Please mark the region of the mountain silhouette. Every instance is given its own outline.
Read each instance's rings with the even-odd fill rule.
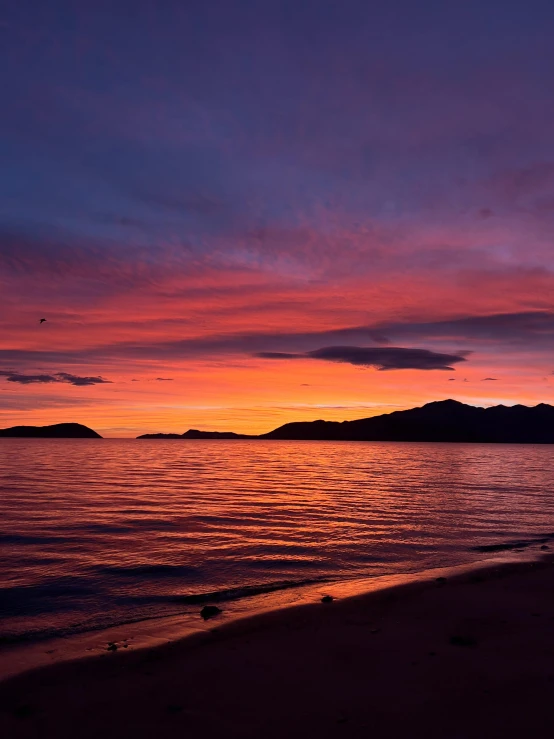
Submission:
[[[0,437],[25,438],[103,438],[99,434],[86,426],[76,423],[62,423],[46,426],[17,426],[5,429],[0,429]]]
[[[136,438],[140,439],[224,439],[238,439],[257,438],[259,437],[240,434],[232,432],[202,431],[194,429],[189,429],[188,431],[182,434],[169,433],[167,434],[161,433],[145,434]]]
[[[203,432],[191,430],[182,435],[149,434],[137,438],[190,438],[194,439],[211,438],[245,438],[275,440],[381,441],[487,443],[554,443],[554,407],[543,403],[533,407],[518,405],[509,407],[502,405],[484,408],[467,405],[450,399],[428,403],[421,407],[357,420],[340,422],[319,420],[310,422],[292,422],[279,427],[268,433],[257,436],[250,436],[225,432]]]

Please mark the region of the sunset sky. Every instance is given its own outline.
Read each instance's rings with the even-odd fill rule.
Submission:
[[[4,0],[0,13],[0,426],[79,421],[107,436],[132,436],[149,431],[184,431],[189,428],[263,432],[291,420],[359,418],[449,397],[477,405],[554,402],[554,5],[551,0],[379,1],[355,0]]]

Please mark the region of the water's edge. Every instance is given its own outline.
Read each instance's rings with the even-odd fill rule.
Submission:
[[[337,599],[360,597],[374,592],[398,588],[411,584],[421,584],[441,578],[449,578],[498,569],[508,565],[540,562],[551,558],[553,554],[537,551],[504,552],[502,556],[451,566],[428,569],[416,572],[323,582],[262,593],[227,602],[221,613],[209,620],[203,620],[198,609],[196,614],[186,613],[175,616],[156,617],[97,630],[25,644],[17,644],[0,649],[0,682],[26,672],[59,663],[139,650],[153,648],[224,628],[240,621],[247,622],[267,613],[317,604],[325,594]]]
[[[474,564],[486,559],[548,550],[554,537],[554,459],[543,447],[370,444],[362,447],[351,444],[232,442],[140,445],[117,440],[103,446],[87,440],[61,445],[13,439],[11,444],[0,444],[0,642],[1,658],[19,671],[41,660],[52,661],[69,652],[103,653],[110,650],[124,653],[143,643],[157,643],[253,612],[297,605],[310,598],[316,601],[327,591],[359,592],[425,571]],[[225,614],[205,624],[199,616],[203,604],[218,604]]]

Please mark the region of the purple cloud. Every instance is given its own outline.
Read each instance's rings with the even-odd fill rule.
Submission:
[[[38,384],[64,383],[76,386],[90,386],[98,384],[111,384],[112,381],[106,379],[99,376],[78,376],[70,373],[60,372],[53,374],[26,374],[17,372],[5,371],[0,371],[0,376],[6,377],[6,381],[23,385]]]
[[[451,365],[466,361],[466,357],[461,354],[450,354],[434,352],[429,350],[397,347],[373,347],[336,346],[326,347],[301,354],[273,352],[261,352],[254,355],[260,358],[269,359],[303,359],[308,358],[341,363],[346,363],[362,367],[374,367],[381,371],[408,369],[431,370],[454,370]]]

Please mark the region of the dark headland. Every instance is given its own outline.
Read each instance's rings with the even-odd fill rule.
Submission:
[[[252,436],[239,434],[232,432],[202,431],[194,429],[189,429],[188,431],[182,434],[170,433],[159,433],[145,434],[136,438],[141,439],[238,439],[259,438],[256,436]]]
[[[256,436],[241,435],[228,432],[206,432],[190,430],[183,434],[147,434],[137,437],[141,439],[167,438],[184,439],[251,439],[286,440],[372,441],[441,442],[476,443],[554,443],[554,407],[543,403],[533,407],[518,405],[509,407],[502,405],[484,408],[467,405],[451,399],[429,403],[418,408],[350,421],[341,422],[318,420],[311,422],[295,422],[286,424],[268,433]]]
[[[74,438],[102,438],[98,433],[84,425],[76,423],[61,423],[47,426],[17,426],[5,429],[0,429],[0,437],[23,438],[57,438],[61,439]]]

